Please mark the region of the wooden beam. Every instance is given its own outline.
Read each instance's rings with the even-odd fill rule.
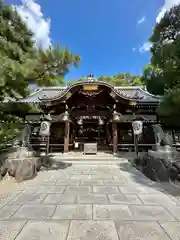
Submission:
[[[113,122],[112,125],[113,139],[113,154],[117,153],[118,147],[118,136],[117,127],[117,123]]]
[[[70,128],[70,124],[67,120],[65,123],[65,129],[64,144],[64,152],[69,152],[69,138]]]
[[[110,111],[75,111],[71,113],[73,114],[71,115],[78,116],[105,116],[106,117],[110,115],[111,114]]]

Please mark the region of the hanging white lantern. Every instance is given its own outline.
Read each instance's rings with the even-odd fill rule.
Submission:
[[[136,135],[138,135],[142,133],[143,126],[143,122],[141,121],[133,121],[132,123],[133,133]]]
[[[40,131],[40,135],[44,135],[45,136],[49,135],[50,131],[50,122],[46,121],[42,121],[44,122],[41,122]]]

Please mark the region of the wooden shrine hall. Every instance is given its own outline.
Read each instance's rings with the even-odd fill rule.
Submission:
[[[132,120],[143,120],[143,133],[139,140],[139,146],[142,148],[151,148],[155,142],[152,129],[152,125],[159,121],[156,113],[156,109],[159,103],[159,98],[147,92],[144,86],[137,86],[127,87],[123,86],[119,87],[114,86],[106,82],[98,81],[92,77],[88,77],[85,81],[76,83],[72,85],[64,87],[45,87],[41,88],[31,95],[24,99],[20,99],[19,102],[38,104],[41,109],[41,113],[29,115],[25,116],[30,125],[29,143],[34,149],[38,150],[45,139],[40,136],[39,131],[42,119],[42,115],[49,116],[50,126],[50,133],[48,139],[48,152],[55,152],[84,151],[86,144],[92,144],[96,145],[97,151],[110,151],[114,153],[120,150],[133,150],[134,144],[132,128]]]

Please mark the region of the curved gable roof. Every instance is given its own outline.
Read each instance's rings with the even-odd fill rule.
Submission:
[[[48,101],[53,101],[59,99],[60,99],[73,89],[79,86],[81,86],[85,84],[96,84],[105,86],[109,88],[117,95],[124,99],[129,100],[135,100],[140,103],[146,103],[144,102],[153,103],[157,103],[160,101],[160,97],[150,94],[147,90],[143,90],[144,86],[114,86],[106,82],[97,81],[91,80],[93,81],[85,81],[76,83],[70,86],[63,87],[59,86],[53,87],[43,87],[39,89],[35,92],[27,97],[28,98],[21,99],[20,98],[18,102],[37,103],[39,103],[45,100]]]

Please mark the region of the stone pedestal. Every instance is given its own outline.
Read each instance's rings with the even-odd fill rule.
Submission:
[[[148,151],[148,155],[154,157],[167,160],[172,161],[173,159],[172,151],[172,147],[168,145],[164,146],[157,146],[159,147],[155,150],[157,151],[150,150]]]
[[[5,158],[10,159],[15,159],[13,160],[26,158],[33,157],[35,153],[32,149],[31,152],[28,147],[24,147],[16,146],[18,147],[14,147],[10,148],[8,152],[4,154],[5,156]]]

